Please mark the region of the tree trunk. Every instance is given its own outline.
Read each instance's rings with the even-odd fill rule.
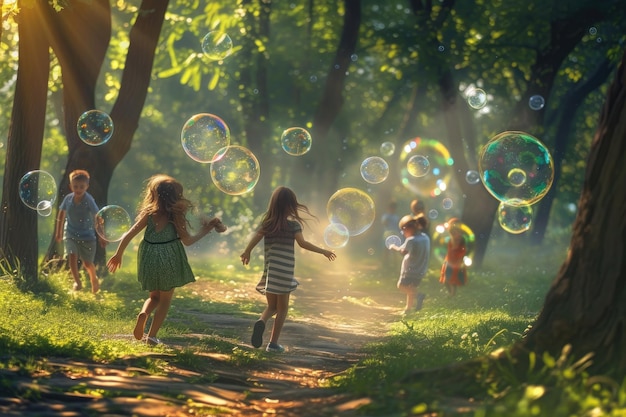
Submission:
[[[626,56],[625,52],[601,114],[599,126],[590,151],[585,179],[568,255],[548,293],[542,310],[534,326],[520,346],[537,352],[548,351],[556,355],[564,345],[571,343],[574,355],[580,356],[595,351],[594,370],[609,371],[620,376],[626,375],[626,357],[623,353],[626,348],[626,310],[623,306],[626,295],[626,195],[623,191],[626,187],[626,138]]]
[[[72,26],[75,20],[87,21],[100,27],[100,31],[109,34],[92,39],[94,46],[100,53],[81,63],[73,60],[72,55],[75,48],[80,48],[81,40],[58,33],[63,41],[58,43],[59,49],[57,53],[68,58],[61,61],[63,68],[65,121],[69,151],[66,173],[78,168],[87,169],[92,177],[89,190],[100,207],[106,206],[108,188],[115,168],[129,151],[147,95],[155,52],[168,2],[161,0],[144,0],[141,5],[135,22],[129,34],[130,41],[118,97],[110,113],[114,126],[113,136],[106,144],[95,147],[84,144],[78,136],[75,125],[80,114],[94,107],[95,82],[104,57],[110,36],[110,13],[107,0],[100,0],[99,7],[91,3],[86,4],[84,9],[73,9],[71,14],[58,16],[66,21],[63,26]],[[103,266],[105,257],[104,249],[99,247],[96,253],[96,264]],[[45,259],[51,259],[57,256],[55,245],[52,241]],[[62,181],[62,196],[68,192],[67,174]],[[66,74],[76,74],[82,71],[88,72],[91,76],[72,77]]]
[[[587,96],[605,82],[614,67],[608,58],[601,63],[585,82],[578,84],[562,101],[559,111],[561,115],[556,131],[556,136],[552,152],[555,174],[553,184],[554,184],[538,205],[538,209],[534,214],[533,225],[531,237],[531,241],[536,244],[540,244],[543,240],[547,227],[551,209],[556,194],[557,186],[561,176],[562,161],[565,157],[566,149],[569,144],[571,131],[575,120],[575,115],[577,110]]]
[[[13,267],[20,265],[19,269],[26,281],[33,282],[38,279],[38,257],[37,212],[26,207],[21,201],[19,195],[19,182],[23,175],[32,170],[39,169],[40,165],[46,106],[47,83],[50,64],[49,46],[38,7],[23,7],[18,17],[19,45],[19,65],[7,144],[1,209],[0,214],[0,258],[4,258]]]
[[[333,62],[329,70],[323,92],[313,118],[313,127],[312,131],[313,145],[309,154],[305,155],[303,163],[309,164],[313,167],[312,171],[313,175],[312,181],[315,185],[313,192],[318,193],[316,200],[329,196],[334,192],[337,182],[336,168],[337,162],[328,155],[339,155],[341,147],[341,141],[329,143],[329,133],[344,103],[344,87],[348,69],[357,45],[361,18],[361,0],[344,0],[345,12],[342,32]]]

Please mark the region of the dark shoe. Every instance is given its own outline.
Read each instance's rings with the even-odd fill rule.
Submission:
[[[418,311],[422,309],[424,299],[426,298],[426,294],[422,293],[419,293],[417,296],[417,300],[416,311]]]
[[[283,353],[285,350],[285,348],[281,345],[273,343],[270,342],[267,346],[266,349],[267,352],[276,353]]]
[[[253,332],[251,339],[251,343],[253,347],[258,348],[263,344],[263,340],[262,340],[264,329],[265,331],[265,324],[262,320],[258,320],[254,325]]]

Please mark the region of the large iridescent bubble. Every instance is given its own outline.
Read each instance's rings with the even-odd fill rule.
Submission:
[[[464,258],[464,262],[467,266],[471,265],[475,247],[475,235],[471,228],[457,218],[451,218],[445,222],[435,226],[431,239],[431,243],[432,253],[439,263],[443,262],[448,250],[448,244],[450,240],[450,231],[454,229],[460,233],[466,245],[466,252]]]
[[[399,157],[401,182],[405,188],[422,197],[436,197],[446,190],[452,174],[452,170],[453,160],[447,148],[437,140],[417,137],[406,142],[403,146]],[[415,177],[414,163],[417,156],[424,158],[428,163],[428,170],[423,176]]]
[[[281,145],[283,150],[290,155],[299,156],[306,154],[312,148],[312,138],[310,134],[306,129],[298,127],[293,127],[285,130],[281,136]]]
[[[547,148],[536,138],[524,132],[512,131],[506,131],[495,136],[483,147],[479,156],[479,171],[481,179],[487,190],[498,200],[509,205],[527,205],[536,203],[548,192],[552,184],[554,176],[554,167],[552,158]]]
[[[107,205],[99,210],[96,216],[96,231],[102,239],[108,242],[114,242],[120,240],[124,234],[131,226],[131,220],[129,215],[125,209],[117,205]]]
[[[365,192],[355,188],[348,187],[339,190],[330,197],[327,203],[327,215],[330,222],[344,225],[347,229],[350,236],[355,236],[363,233],[372,225],[375,219],[375,205],[373,199]]]
[[[336,223],[331,223],[324,229],[324,240],[327,246],[334,248],[340,248],[344,247],[348,243],[350,235],[347,227],[342,224]]]
[[[210,171],[212,180],[216,187],[226,194],[233,195],[240,195],[251,191],[256,185],[259,179],[260,173],[260,168],[259,163],[255,155],[248,149],[242,146],[228,146],[219,150],[216,154],[211,166]]]
[[[226,123],[220,118],[212,114],[204,113],[194,115],[188,119],[181,131],[181,143],[184,150],[189,157],[195,161],[202,163],[212,163],[216,155],[217,151],[230,144],[230,130]]]
[[[360,172],[363,179],[367,182],[371,184],[377,184],[382,182],[386,180],[388,176],[389,172],[389,167],[387,163],[383,158],[375,156],[364,159],[360,167]]]
[[[220,31],[212,31],[207,33],[202,40],[202,50],[207,57],[212,60],[221,60],[226,58],[232,53],[233,47],[233,42],[229,35]]]
[[[26,173],[20,180],[19,187],[19,195],[22,202],[31,209],[44,212],[48,207],[52,207],[57,195],[57,186],[55,180],[52,175],[45,171],[41,170],[34,170]]]
[[[98,110],[90,110],[83,113],[79,118],[77,122],[77,132],[81,140],[85,143],[91,146],[99,146],[105,144],[111,138],[114,131],[114,126],[111,117],[105,112]]]

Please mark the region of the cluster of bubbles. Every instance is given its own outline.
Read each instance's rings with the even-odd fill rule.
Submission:
[[[113,242],[121,240],[124,234],[131,227],[131,220],[127,211],[119,205],[107,205],[99,210],[96,216],[96,222],[95,229],[98,235],[104,240],[108,242]]]
[[[436,197],[446,190],[452,174],[452,170],[453,160],[447,148],[437,140],[417,137],[406,142],[402,148],[399,158],[401,168],[400,173],[402,185],[411,192],[423,197]]]
[[[229,35],[220,31],[210,31],[203,37],[201,44],[202,50],[206,57],[216,61],[223,60],[231,54],[233,49],[233,42]]]
[[[475,247],[475,235],[471,228],[457,218],[452,218],[445,222],[435,226],[431,239],[431,246],[433,255],[440,263],[443,262],[448,251],[448,247],[451,237],[451,232],[458,232],[464,241],[466,252],[464,258],[464,262],[467,267],[471,265]]]
[[[331,247],[340,247],[337,242],[346,244],[349,237],[360,235],[368,229],[373,223],[375,219],[375,205],[373,199],[365,192],[357,188],[347,187],[336,191],[329,199],[326,206],[327,216],[330,223],[325,232],[324,236],[326,244]]]
[[[281,145],[283,150],[288,154],[294,156],[301,156],[307,153],[311,149],[312,143],[312,138],[310,133],[306,129],[298,127],[291,127],[284,131],[281,136]]]
[[[81,114],[77,122],[77,131],[80,139],[86,144],[92,146],[101,146],[108,142],[112,136],[114,131],[114,125],[110,116],[105,112],[98,110],[90,110]]]
[[[34,170],[26,173],[20,180],[18,189],[21,201],[29,208],[37,211],[38,214],[45,217],[52,213],[52,207],[56,199],[57,193],[57,187],[56,182],[53,176],[47,172],[42,170]]]
[[[532,205],[545,196],[551,187],[554,177],[554,167],[553,160],[549,151],[538,139],[524,132],[512,131],[506,131],[495,136],[482,148],[479,160],[480,177],[485,187],[500,203],[498,210],[498,220],[501,227],[509,233],[518,234],[528,230],[532,223]]]

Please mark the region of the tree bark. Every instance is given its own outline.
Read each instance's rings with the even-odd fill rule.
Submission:
[[[27,282],[35,282],[38,277],[38,261],[37,212],[26,207],[21,201],[19,195],[19,182],[23,175],[32,170],[39,169],[41,158],[45,116],[48,75],[50,65],[49,46],[46,36],[46,31],[42,29],[42,19],[39,7],[23,7],[18,17],[19,45],[18,49],[19,57],[16,85],[7,144],[2,199],[0,214],[0,258],[4,258],[11,266],[17,268]]]
[[[573,232],[568,255],[548,293],[542,310],[534,326],[519,346],[536,352],[547,351],[555,355],[567,344],[571,344],[574,355],[581,356],[595,351],[594,369],[613,373],[623,377],[626,373],[626,356],[622,355],[626,347],[626,310],[623,306],[626,295],[626,195],[623,191],[626,186],[626,166],[624,162],[626,151],[626,55],[625,52],[615,78],[608,91],[608,96],[601,115],[598,129],[591,147],[583,189],[579,203],[579,210],[573,226]]]

